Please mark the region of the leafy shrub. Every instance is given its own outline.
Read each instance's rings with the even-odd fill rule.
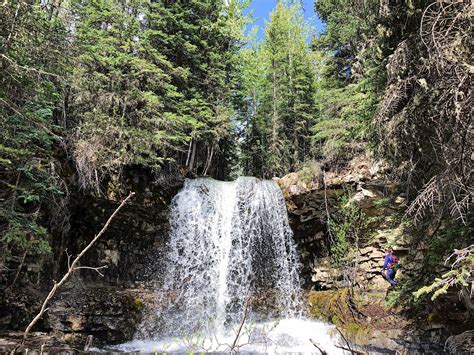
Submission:
[[[298,171],[299,179],[304,183],[309,183],[313,182],[317,180],[322,176],[322,172],[321,165],[315,161],[313,160],[308,160],[310,161],[305,161],[302,165],[301,169]]]

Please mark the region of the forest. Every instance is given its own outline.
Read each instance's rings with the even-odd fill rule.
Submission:
[[[249,0],[5,0],[0,5],[0,238],[1,242],[0,273],[2,288],[22,284],[24,260],[50,260],[56,254],[52,241],[56,235],[69,233],[71,226],[71,204],[78,194],[94,200],[103,197],[114,179],[120,179],[130,169],[144,170],[161,179],[209,177],[229,181],[245,175],[264,179],[281,178],[290,173],[306,171],[344,171],[356,157],[367,156],[388,166],[385,179],[398,186],[408,201],[402,215],[413,234],[459,258],[448,275],[435,271],[431,278],[423,275],[399,302],[412,303],[414,290],[429,294],[468,287],[473,281],[474,257],[472,216],[473,184],[472,75],[472,3],[452,0],[412,0],[400,3],[381,0],[317,0],[313,8],[326,27],[320,35],[304,15],[303,3],[298,0],[278,0],[263,29],[255,27]],[[345,216],[342,210],[334,214],[333,224]]]

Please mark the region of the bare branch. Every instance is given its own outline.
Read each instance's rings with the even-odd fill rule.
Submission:
[[[109,267],[105,265],[106,266],[96,267],[89,267],[85,266],[79,267],[77,267],[73,270],[88,269],[95,271],[101,276],[103,277],[104,275],[98,270],[104,269]]]
[[[335,344],[335,347],[351,352],[351,354],[362,355],[367,355],[368,353],[363,351],[355,350],[339,345]]]
[[[343,334],[337,326],[336,329],[341,336],[345,343],[346,343],[347,347],[352,354],[356,353],[352,350],[352,349],[348,341],[344,335]]]
[[[47,296],[43,303],[39,312],[29,324],[25,330],[23,336],[25,340],[30,331],[37,322],[43,315],[47,309],[46,307],[59,288],[66,282],[76,269],[81,268],[76,266],[81,258],[94,244],[105,232],[113,219],[120,210],[128,201],[135,193],[131,192],[121,203],[112,214],[107,221],[103,227],[99,232],[92,240],[79,254],[73,261],[69,267],[66,273],[59,282],[53,281],[54,285]],[[96,268],[97,273],[99,268]]]
[[[13,287],[15,284],[23,267],[27,253],[27,251],[25,251],[22,257],[22,259],[19,266],[16,274],[12,283],[8,288],[13,288]]]
[[[450,259],[451,259],[455,256],[456,256],[456,260],[452,263],[451,268],[455,268],[458,264],[468,257],[470,254],[474,254],[474,244],[471,245],[461,250],[455,249],[454,251],[445,261],[444,265],[448,265]]]
[[[328,354],[321,346],[321,345],[316,342],[312,339],[310,339],[310,342],[320,351],[321,355],[328,355]]]
[[[250,296],[246,301],[244,307],[244,313],[240,324],[233,342],[229,350],[230,353],[234,353],[237,346],[238,341],[240,337],[241,332],[244,324],[247,318],[249,310],[249,306]]]

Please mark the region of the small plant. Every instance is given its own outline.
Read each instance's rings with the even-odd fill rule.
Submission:
[[[390,198],[386,197],[381,197],[383,198],[379,198],[374,201],[374,205],[375,207],[384,208],[390,206],[391,200]]]
[[[336,212],[329,218],[328,227],[331,239],[331,244],[329,250],[332,262],[338,267],[342,267],[350,258],[351,251],[358,243],[363,231],[368,227],[369,220],[349,193],[340,198],[339,202],[336,208]]]
[[[321,165],[315,161],[313,160],[309,160],[311,161],[305,161],[302,165],[301,169],[298,173],[300,181],[304,183],[309,183],[313,182],[318,179],[322,176],[322,172]]]
[[[450,287],[468,287],[470,282],[474,282],[472,279],[474,267],[474,244],[461,250],[456,250],[446,259],[445,264],[447,264],[451,259],[455,258],[451,265],[451,270],[443,274],[440,278],[436,278],[434,282],[429,285],[423,287],[413,293],[416,299],[425,294],[432,294],[431,300],[435,300],[439,296],[446,293]]]

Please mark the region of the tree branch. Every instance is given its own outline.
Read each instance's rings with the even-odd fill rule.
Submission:
[[[315,340],[310,339],[310,341],[321,353],[321,355],[328,355],[328,354],[321,346],[321,345],[314,341]]]
[[[40,75],[52,76],[57,78],[61,78],[61,76],[56,74],[41,70],[41,69],[32,68],[32,67],[23,66],[15,62],[15,61],[4,54],[0,54],[0,57],[5,59],[7,61],[12,65],[17,68],[24,70],[28,72],[34,72]]]
[[[112,214],[107,221],[103,227],[100,231],[92,240],[80,253],[73,261],[70,265],[66,273],[59,282],[53,281],[54,285],[47,296],[43,303],[39,312],[30,323],[27,327],[23,335],[23,339],[27,339],[26,338],[30,331],[37,322],[43,315],[47,309],[48,303],[55,294],[58,289],[65,283],[75,270],[82,268],[88,268],[90,267],[75,267],[81,258],[94,244],[104,233],[107,229],[113,219],[120,210],[128,201],[135,193],[131,192],[122,202]],[[98,268],[90,268],[100,273],[97,269],[104,268],[102,267]]]
[[[244,310],[243,318],[242,319],[238,329],[236,333],[236,336],[229,350],[230,353],[234,353],[237,346],[238,340],[239,340],[242,329],[248,315],[249,301],[250,298],[248,298],[245,303]]]

